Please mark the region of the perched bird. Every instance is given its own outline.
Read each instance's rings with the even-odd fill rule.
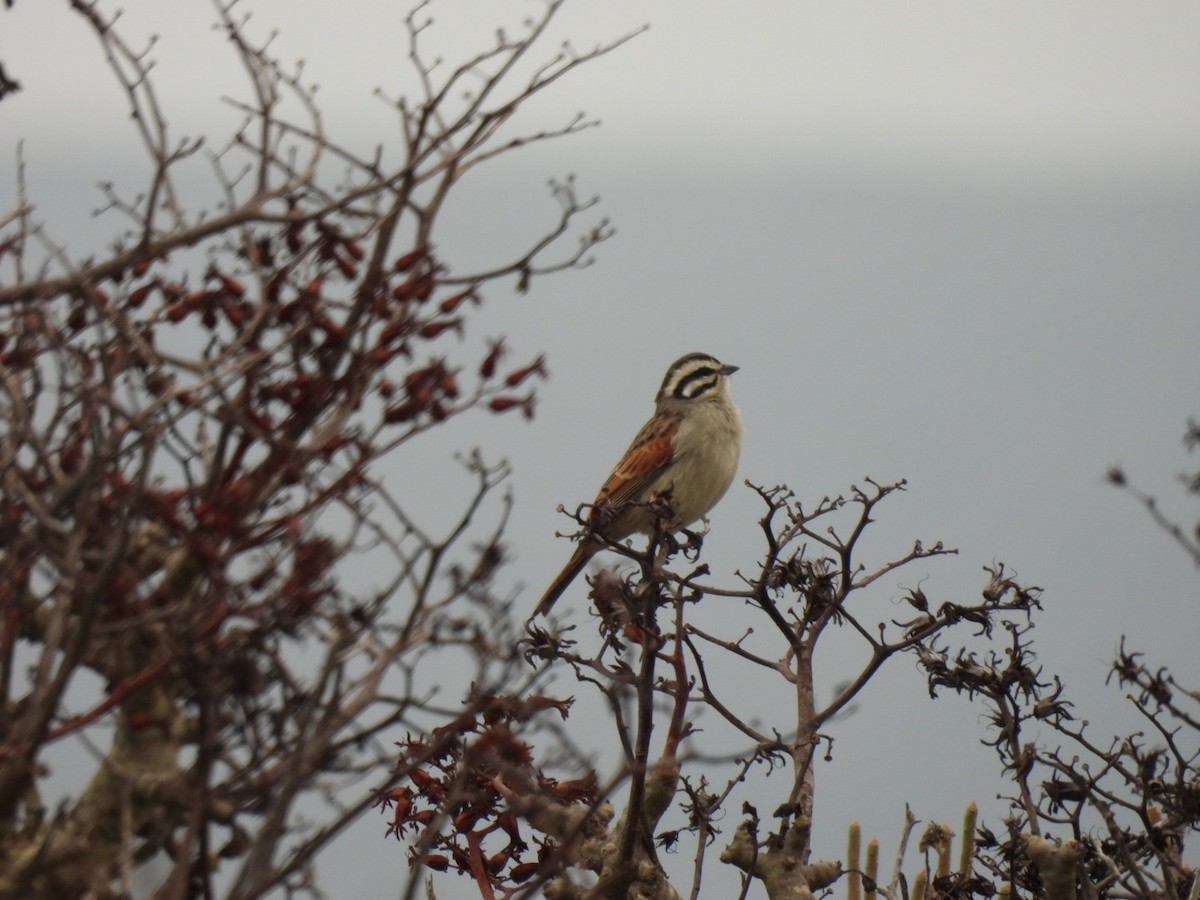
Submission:
[[[606,541],[619,541],[635,533],[652,534],[656,525],[655,515],[643,504],[667,493],[674,518],[664,525],[671,531],[684,527],[701,518],[723,497],[733,480],[737,467],[743,430],[740,416],[730,394],[729,376],[738,369],[703,353],[691,353],[675,361],[668,369],[656,397],[654,414],[644,425],[600,489],[588,519],[592,533],[582,539],[567,564],[542,597],[532,615],[545,615]]]

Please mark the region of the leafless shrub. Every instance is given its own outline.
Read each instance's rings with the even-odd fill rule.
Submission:
[[[0,894],[10,896],[128,896],[135,870],[156,857],[165,876],[156,896],[261,896],[273,890],[319,891],[313,862],[323,848],[377,801],[400,735],[486,705],[481,698],[525,684],[496,573],[505,561],[506,467],[475,451],[462,460],[474,491],[447,531],[435,533],[407,512],[405,499],[421,472],[388,470],[385,459],[456,416],[533,414],[544,357],[515,351],[501,338],[456,343],[502,278],[524,289],[532,278],[583,266],[611,230],[567,178],[554,189],[558,209],[547,231],[516,258],[487,272],[460,272],[437,251],[442,208],[464,173],[531,142],[570,136],[592,124],[579,117],[555,127],[520,130],[522,104],[626,38],[580,53],[542,49],[544,32],[562,4],[547,2],[527,25],[453,68],[427,60],[422,41],[435,23],[424,3],[405,20],[419,94],[389,101],[404,140],[395,165],[356,155],[326,130],[315,92],[260,44],[232,1],[218,0],[212,12],[248,82],[244,127],[213,157],[218,203],[193,210],[182,199],[180,167],[207,146],[200,138],[176,138],[156,91],[152,56],[99,1],[69,3],[104,49],[145,151],[147,179],[134,197],[106,186],[107,211],[126,222],[119,242],[103,257],[74,260],[39,220],[19,164],[17,205],[0,215],[0,826]],[[94,753],[86,787],[53,808],[41,795],[50,747],[72,736]],[[478,691],[464,703],[437,690],[449,671]],[[528,77],[513,74],[516,61],[546,54]]]

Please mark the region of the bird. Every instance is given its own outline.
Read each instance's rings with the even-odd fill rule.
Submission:
[[[673,518],[664,524],[668,531],[676,531],[704,517],[726,493],[736,473],[743,433],[742,420],[730,392],[730,377],[739,367],[724,364],[709,354],[696,352],[685,355],[669,365],[655,399],[655,410],[600,488],[588,517],[589,532],[583,537],[564,568],[547,589],[530,617],[545,616],[594,555],[608,544],[637,533],[652,534],[658,521],[646,503],[667,494]]]

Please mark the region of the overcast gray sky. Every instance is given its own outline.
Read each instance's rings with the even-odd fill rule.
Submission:
[[[525,153],[465,187],[445,252],[462,271],[504,257],[555,217],[544,180],[574,172],[583,191],[599,193],[619,231],[590,270],[538,283],[529,297],[489,296],[486,324],[529,354],[546,348],[552,374],[534,425],[497,421],[491,444],[515,465],[514,570],[530,606],[570,550],[552,534],[567,524],[553,510],[588,499],[646,415],[665,366],[684,351],[705,350],[741,367],[733,387],[748,427],[741,476],[765,484],[784,482],[809,501],[845,490],[852,480],[909,478],[910,491],[880,511],[876,561],[902,554],[916,537],[960,547],[960,556],[907,571],[875,595],[884,619],[902,615],[885,606],[919,581],[935,601],[975,595],[986,565],[1002,560],[1046,590],[1039,658],[1092,706],[1079,714],[1099,722],[1118,715],[1119,698],[1099,685],[1122,632],[1189,684],[1200,684],[1194,640],[1196,571],[1129,499],[1103,484],[1104,469],[1117,462],[1185,522],[1195,515],[1174,484],[1175,473],[1196,465],[1178,442],[1188,415],[1196,415],[1200,301],[1200,5],[1190,2],[859,3],[584,0],[568,4],[559,29],[580,49],[650,22],[650,30],[613,55],[584,68],[531,109],[530,127],[555,125],[579,108],[604,120],[601,130]],[[976,745],[981,711],[958,702],[925,702],[911,663],[898,661],[836,732],[836,760],[818,775],[819,853],[839,854],[845,822],[860,817],[869,833],[894,834],[907,799],[920,817],[956,821],[967,799],[987,804],[998,788],[988,752]],[[34,194],[65,237],[85,245],[104,229],[70,214],[99,205],[94,186],[129,150],[115,134],[121,110],[92,41],[56,5],[22,0],[0,18],[0,58],[27,89],[0,105],[0,148],[10,172],[15,140],[24,136]],[[355,129],[367,143],[389,140],[390,121],[370,91],[407,84],[398,4],[264,1],[245,5],[280,31],[280,54],[306,57],[334,128]],[[240,90],[239,75],[208,31],[206,3],[181,1],[131,5],[130,20],[164,32],[162,77],[181,129],[229,120],[217,97]],[[722,581],[757,560],[755,496],[738,486],[715,511],[705,556]],[[451,61],[532,3],[435,4],[433,41]],[[713,629],[738,619],[714,601],[698,612]],[[479,438],[468,428],[443,434],[444,449]],[[844,660],[827,659],[828,686],[846,673]],[[454,476],[436,453],[414,463]],[[0,179],[0,208],[11,205],[12,175]],[[584,619],[581,590],[560,605]]]

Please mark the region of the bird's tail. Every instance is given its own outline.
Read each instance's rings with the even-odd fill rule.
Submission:
[[[560,597],[585,567],[598,548],[593,541],[586,540],[579,544],[574,553],[566,565],[549,587],[537,605],[531,617],[547,614]]]

